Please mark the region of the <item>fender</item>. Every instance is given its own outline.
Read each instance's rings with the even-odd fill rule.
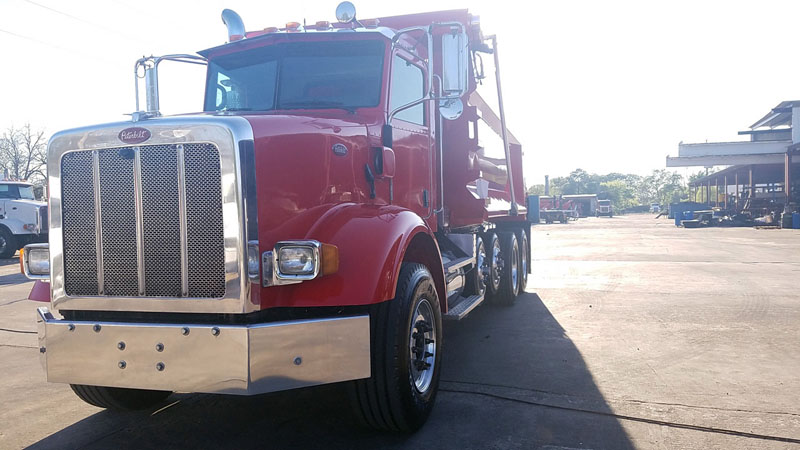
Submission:
[[[304,237],[286,236],[285,239],[313,239],[338,246],[340,262],[338,272],[299,284],[261,288],[261,309],[276,307],[310,307],[368,305],[388,300],[394,297],[401,264],[405,259],[427,265],[432,274],[440,299],[445,299],[444,272],[435,236],[419,215],[407,209],[395,206],[380,206],[344,203],[332,207],[318,217]],[[446,305],[446,301],[440,300],[441,304]]]

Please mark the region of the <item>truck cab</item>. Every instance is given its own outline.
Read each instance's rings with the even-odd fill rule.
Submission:
[[[602,200],[598,200],[598,204],[596,212],[596,217],[602,216],[613,217],[613,210],[612,205],[610,200],[606,199]]]
[[[36,199],[32,183],[20,181],[0,180],[0,259],[13,257],[17,250],[22,249],[25,245],[36,242],[46,242],[48,233],[47,220],[47,204]]]
[[[324,21],[247,31],[235,11],[222,11],[230,42],[197,54],[142,58],[136,62],[137,102],[133,120],[57,132],[48,145],[50,243],[25,249],[22,263],[50,307],[38,309],[40,352],[49,382],[69,383],[80,398],[97,406],[115,409],[146,407],[159,402],[174,391],[248,395],[347,381],[358,416],[377,429],[413,431],[426,421],[436,398],[442,353],[442,320],[460,320],[485,301],[510,306],[524,289],[530,265],[529,225],[525,212],[521,145],[505,127],[496,36],[483,37],[479,19],[464,9],[366,20],[356,18],[354,5],[344,1],[337,9],[337,23]],[[203,112],[167,117],[158,112],[158,69],[167,60],[208,66]],[[483,76],[478,53],[494,58],[500,111],[496,114],[475,90]],[[140,111],[138,89],[144,79],[146,108]]]

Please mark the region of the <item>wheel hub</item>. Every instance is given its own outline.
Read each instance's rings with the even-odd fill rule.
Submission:
[[[421,393],[427,392],[430,388],[434,373],[437,344],[435,340],[436,332],[433,311],[431,306],[427,299],[422,299],[416,308],[412,318],[409,347],[411,368],[411,377],[417,391]]]

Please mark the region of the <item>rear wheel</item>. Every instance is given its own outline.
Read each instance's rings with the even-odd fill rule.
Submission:
[[[507,305],[513,304],[519,292],[520,280],[519,281],[520,273],[520,254],[518,241],[514,232],[505,232],[500,234],[500,243],[502,252],[503,264],[503,268],[500,278],[500,287],[495,301],[500,304]]]
[[[524,292],[527,284],[529,269],[528,255],[530,254],[529,249],[529,243],[526,231],[523,228],[517,231],[517,237],[519,244],[520,260],[519,267],[519,284],[518,293]]]
[[[476,260],[475,265],[471,271],[467,274],[466,294],[470,295],[485,295],[487,290],[488,275],[490,268],[485,245],[482,237],[477,235],[475,250]]]
[[[425,423],[433,407],[438,389],[441,358],[442,329],[440,305],[431,274],[425,266],[414,263],[404,263],[401,269],[395,299],[372,306],[370,311],[371,333],[371,378],[363,380],[358,380],[350,384],[351,398],[356,416],[368,426],[383,430],[409,432],[415,431]]]
[[[503,269],[504,261],[502,254],[500,239],[496,233],[492,232],[486,232],[483,237],[486,253],[485,267],[486,295],[486,300],[493,301],[499,294],[501,283],[501,277]]]
[[[72,390],[85,402],[98,407],[116,410],[135,410],[144,409],[158,404],[167,398],[172,393],[169,391],[161,391],[123,388],[96,386],[70,384]]]
[[[0,259],[5,259],[12,258],[15,253],[17,249],[16,240],[12,234],[6,229],[0,226]]]

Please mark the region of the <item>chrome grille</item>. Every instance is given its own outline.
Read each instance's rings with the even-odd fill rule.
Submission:
[[[62,159],[62,184],[65,290],[69,296],[99,295],[133,297],[185,297],[218,298],[225,295],[224,241],[222,211],[220,157],[217,147],[211,144],[192,143],[179,145],[148,145],[66,153]],[[92,167],[96,156],[99,168]]]

